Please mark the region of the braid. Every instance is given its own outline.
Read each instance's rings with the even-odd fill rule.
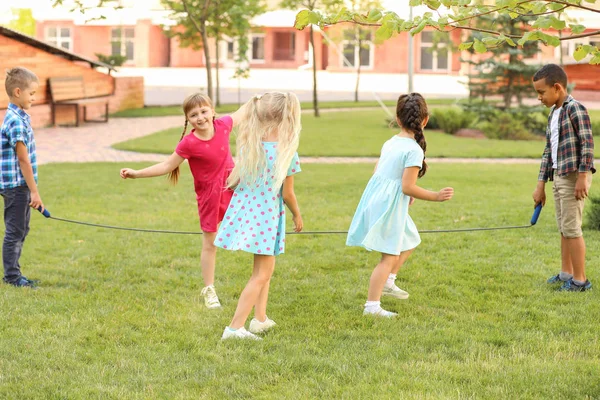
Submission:
[[[169,173],[168,178],[171,182],[171,183],[175,185],[178,181],[180,173],[179,166]],[[179,142],[181,142],[187,130],[188,122],[187,118],[186,118],[183,131],[179,140]]]
[[[397,103],[396,115],[401,125],[407,130],[413,132],[415,140],[423,150],[424,156],[422,166],[418,174],[419,178],[425,175],[427,168],[427,164],[425,161],[425,154],[427,149],[427,145],[423,130],[423,122],[428,115],[427,105],[423,97],[417,93],[410,93],[412,94],[400,96]]]

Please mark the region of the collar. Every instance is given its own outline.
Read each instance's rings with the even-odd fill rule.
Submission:
[[[27,122],[30,122],[30,116],[22,109],[13,103],[9,103],[8,108],[10,110],[17,114],[20,118]]]

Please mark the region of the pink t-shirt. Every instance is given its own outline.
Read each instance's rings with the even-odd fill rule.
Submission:
[[[229,144],[229,140],[233,122],[231,116],[225,116],[214,121],[214,136],[208,140],[202,140],[195,136],[193,130],[181,140],[175,150],[177,154],[188,160],[189,166],[194,179],[194,185],[197,199],[201,225],[203,230],[212,232],[216,231],[217,225],[223,217],[224,211],[229,203],[232,192],[226,188],[226,182],[229,175],[234,166]]]

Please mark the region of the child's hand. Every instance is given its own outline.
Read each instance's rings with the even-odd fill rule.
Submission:
[[[576,200],[582,200],[588,197],[589,186],[587,180],[587,175],[585,174],[579,174],[575,187],[575,192],[574,192]]]
[[[39,193],[31,193],[31,199],[29,205],[31,207],[35,209],[39,208],[41,205],[43,211],[45,208],[42,201],[40,196]]]
[[[293,216],[294,230],[294,232],[301,232],[303,228],[303,223],[301,215],[298,214],[297,216]]]
[[[413,203],[414,205],[415,199],[415,198],[411,196],[410,195],[409,205],[410,207]]]
[[[131,179],[135,179],[137,174],[137,171],[129,168],[123,168],[122,170],[121,168],[120,174],[121,178],[125,179],[129,178]]]
[[[437,197],[436,201],[443,202],[449,200],[453,197],[454,192],[453,188],[449,187],[448,187],[441,190],[437,193]]]
[[[542,206],[545,206],[546,198],[545,190],[544,186],[540,186],[538,185],[532,195],[535,205],[540,204],[541,202]]]

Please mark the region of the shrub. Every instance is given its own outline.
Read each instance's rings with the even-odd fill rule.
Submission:
[[[474,113],[464,111],[457,107],[448,107],[446,108],[434,108],[431,112],[430,121],[432,117],[437,128],[447,133],[452,134],[456,133],[458,130],[471,127],[476,118]],[[427,127],[434,129],[430,126]]]
[[[591,204],[587,208],[587,221],[589,228],[596,230],[600,230],[600,197],[596,196],[596,197],[589,197]]]
[[[510,113],[497,111],[488,121],[481,121],[474,126],[483,132],[489,139],[517,140],[532,140],[540,137],[531,133],[526,127],[524,122]]]
[[[125,63],[127,59],[125,56],[119,55],[104,55],[99,53],[95,53],[95,54],[99,61],[105,64],[117,67],[121,66]]]

